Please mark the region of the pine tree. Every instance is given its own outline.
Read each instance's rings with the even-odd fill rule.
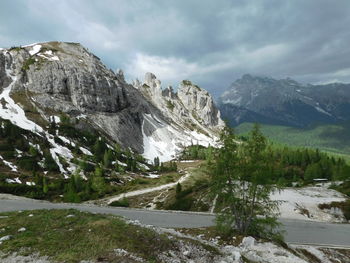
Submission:
[[[104,194],[106,190],[106,184],[103,175],[103,171],[100,167],[96,167],[95,172],[92,178],[92,183],[91,188],[100,195],[100,196]]]
[[[105,151],[103,159],[103,163],[105,168],[110,168],[112,164],[113,156],[113,152],[109,149],[106,151]]]
[[[46,177],[44,175],[43,180],[43,186],[42,190],[43,188],[43,192],[45,195],[48,191],[48,186]]]
[[[182,187],[180,183],[177,183],[176,188],[176,199],[179,199],[180,195],[182,191]]]
[[[158,168],[160,166],[160,162],[159,157],[155,157],[154,160],[154,167]]]

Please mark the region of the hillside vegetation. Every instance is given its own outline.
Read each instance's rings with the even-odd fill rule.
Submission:
[[[275,125],[266,125],[268,124],[261,125],[261,129],[264,135],[274,142],[284,144],[291,146],[317,148],[321,150],[343,155],[348,159],[350,154],[350,122],[344,122],[346,123],[321,125],[316,125],[309,128],[298,128]],[[250,131],[253,124],[251,123],[244,123],[235,128],[236,133],[240,135],[245,135]]]
[[[147,184],[151,179],[146,178],[149,172],[158,173],[176,171],[176,167],[171,163],[165,165],[159,161],[153,165],[149,164],[142,156],[128,149],[124,150],[117,144],[113,145],[98,133],[91,130],[85,130],[76,128],[84,121],[77,119],[72,120],[66,115],[61,114],[59,121],[53,121],[47,125],[46,139],[42,134],[25,130],[13,124],[9,121],[0,118],[0,192],[24,196],[37,199],[44,199],[54,201],[77,202],[99,198],[109,194],[127,190],[124,186],[128,185],[128,189],[136,185]],[[70,160],[55,154],[53,144],[61,152],[65,151],[71,155]]]

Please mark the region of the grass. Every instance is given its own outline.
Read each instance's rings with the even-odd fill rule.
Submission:
[[[8,50],[13,51],[14,51],[18,52],[22,50],[22,48],[18,46],[14,46],[12,47]]]
[[[171,183],[177,181],[181,176],[181,174],[174,172],[169,172],[171,173],[166,173],[160,174],[159,178],[147,178],[139,177],[129,182],[122,186],[120,186],[119,191],[120,193],[127,192],[148,188],[159,186],[165,184]]]
[[[279,143],[297,147],[305,147],[316,148],[342,157],[350,161],[350,122],[343,122],[345,123],[322,125],[316,125],[312,127],[304,129],[277,125],[261,125],[261,129],[265,136],[266,136],[275,143]],[[235,128],[238,135],[246,135],[251,129],[253,124],[249,123],[244,123]]]
[[[29,70],[30,66],[31,65],[32,65],[36,62],[34,58],[32,57],[28,58],[28,59],[24,61],[22,68],[23,71],[25,71]]]
[[[157,204],[157,208],[162,209],[172,210],[195,211],[208,211],[210,207],[210,204],[212,201],[208,192],[209,190],[209,179],[208,168],[207,164],[203,161],[199,161],[194,163],[181,163],[193,166],[187,166],[188,172],[192,174],[188,179],[181,183],[182,191],[176,194],[176,187],[169,190],[165,199],[162,204]]]
[[[181,184],[185,187],[190,187],[195,185],[197,181],[209,180],[210,178],[208,171],[208,166],[206,162],[207,161],[196,161],[198,162],[186,163],[181,163],[182,165],[187,166],[189,171],[191,174],[191,176],[185,181]]]
[[[0,247],[0,251],[6,254],[21,251],[21,254],[28,255],[38,253],[42,256],[48,256],[54,260],[66,262],[79,262],[82,260],[91,260],[113,262],[120,262],[118,256],[114,253],[114,249],[120,248],[125,250],[132,254],[142,258],[149,262],[157,262],[157,256],[161,253],[166,253],[171,250],[178,251],[178,244],[174,237],[169,238],[167,235],[158,233],[151,229],[127,223],[117,216],[92,214],[71,209],[68,210],[41,210],[18,212],[0,213],[0,229],[2,229],[1,236],[11,235],[11,239],[2,243]],[[186,239],[185,242],[190,242],[195,246],[201,245],[204,250],[211,251],[202,244],[198,244]],[[23,232],[17,232],[22,227],[27,229]]]

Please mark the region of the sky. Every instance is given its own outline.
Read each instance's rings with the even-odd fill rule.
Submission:
[[[163,86],[171,85],[176,88],[182,79],[188,79],[217,96],[229,87],[231,83],[246,73],[277,78],[290,77],[302,83],[350,82],[350,0],[254,0],[138,0],[19,0],[2,0],[0,8],[0,47],[9,47],[54,40],[58,41],[79,42],[100,58],[111,70],[122,69],[128,81],[136,79],[142,80],[145,72],[153,72],[162,82]]]

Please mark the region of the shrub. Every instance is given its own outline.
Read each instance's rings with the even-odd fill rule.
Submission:
[[[36,171],[40,169],[39,165],[38,165],[37,161],[34,157],[30,156],[24,156],[19,159],[18,164],[20,168],[29,171]]]
[[[32,57],[30,57],[30,58],[26,60],[23,64],[22,69],[24,71],[26,71],[31,67],[29,66],[35,63],[35,59]]]
[[[187,211],[191,210],[192,205],[193,207],[194,199],[191,197],[182,197],[177,199],[176,199],[174,203],[171,204],[166,207],[166,210],[174,210]]]
[[[116,201],[113,202],[109,204],[110,206],[119,207],[129,207],[129,205],[130,205],[128,200],[127,198],[123,198],[123,199]]]

